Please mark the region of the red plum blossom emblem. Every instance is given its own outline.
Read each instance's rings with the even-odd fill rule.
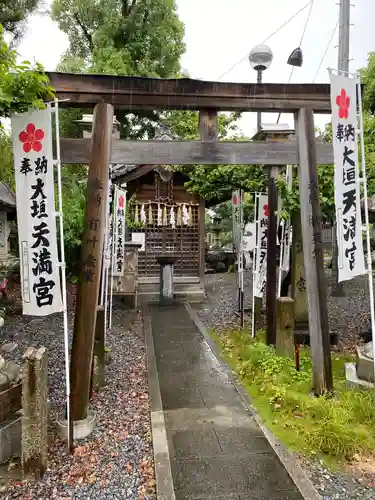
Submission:
[[[119,206],[121,209],[124,208],[125,200],[124,201],[124,196],[121,195],[119,198]]]
[[[264,216],[267,217],[268,217],[268,204],[265,204],[263,207]]]
[[[32,151],[32,150],[36,152],[40,152],[42,148],[42,144],[41,142],[44,138],[44,131],[41,129],[37,129],[33,123],[29,123],[26,127],[26,129],[19,134],[19,139],[23,144],[23,150],[26,154]]]
[[[341,89],[341,93],[336,98],[336,103],[339,108],[338,113],[340,119],[347,119],[349,114],[350,101],[350,97],[348,97],[346,92],[345,89]]]

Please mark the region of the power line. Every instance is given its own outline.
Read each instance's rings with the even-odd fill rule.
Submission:
[[[267,42],[282,29],[294,19],[310,5],[314,4],[314,0],[310,0],[308,3],[295,14],[285,22],[276,30],[267,37],[262,43],[263,45]],[[249,53],[246,54],[246,55],[239,60],[219,77],[218,80],[220,80],[226,75],[230,72],[236,67],[243,61],[247,58]],[[311,14],[311,10],[310,8],[310,12]]]
[[[310,8],[309,11],[304,28],[303,32],[302,33],[300,42],[299,46],[301,49],[302,44],[309,22],[314,4],[314,0],[312,0],[310,4]],[[290,74],[288,81],[288,85],[290,83],[294,72],[295,66],[292,66]],[[281,116],[281,112],[280,112],[277,119],[277,123],[279,123]]]
[[[317,77],[328,51],[339,24],[339,22],[338,20],[334,29],[327,45],[325,49],[325,51],[322,57],[320,62],[313,80],[313,83],[315,83]]]
[[[301,47],[303,41],[307,28],[311,15],[314,3],[314,0],[312,0],[310,5],[310,9],[307,17],[304,29],[302,34],[301,39],[299,46]]]

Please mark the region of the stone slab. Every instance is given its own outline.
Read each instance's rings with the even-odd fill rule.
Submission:
[[[181,408],[200,408],[204,407],[204,403],[201,396],[198,388],[193,388],[185,389],[175,388],[177,389],[172,391],[170,390],[166,391],[161,388],[162,404],[164,410],[171,410]]]
[[[251,454],[268,454],[272,456],[274,455],[272,448],[264,436],[259,429],[230,428],[228,429],[217,429],[216,434],[223,452],[225,454],[238,457],[243,455],[247,456]],[[253,460],[257,460],[255,456]]]
[[[267,494],[263,494],[262,492],[258,493],[261,496],[257,496],[255,500],[303,500],[303,496],[298,492],[294,490],[287,490],[289,491],[277,492],[267,492]],[[249,500],[248,494],[240,494],[237,500]]]
[[[358,389],[369,389],[374,388],[374,384],[365,380],[359,379],[357,373],[356,368],[356,364],[354,363],[346,363],[345,366],[345,374],[347,382],[347,385],[353,388]]]
[[[214,496],[232,494],[239,492],[247,492],[249,498],[259,499],[263,495],[269,498],[270,493],[293,490],[293,483],[277,459],[258,455],[254,461],[240,458],[218,458],[182,460],[172,461],[172,471],[176,493],[180,492],[188,498],[196,496],[203,496],[208,493]],[[302,500],[302,496],[298,497]]]
[[[0,423],[7,419],[12,418],[15,412],[21,409],[22,387],[22,383],[19,383],[5,390],[0,392]]]
[[[227,406],[218,406],[210,408],[205,407],[201,408],[180,408],[165,412],[165,418],[166,426],[169,431],[178,430],[191,430],[217,426],[221,428],[241,427],[260,431],[259,427],[253,418],[244,412],[244,408],[235,408]]]
[[[370,382],[374,382],[374,360],[367,356],[362,352],[361,348],[357,348],[357,355],[356,370],[358,378],[365,381]]]
[[[205,428],[207,429],[202,429],[179,431],[173,431],[169,433],[170,449],[171,457],[178,457],[180,460],[185,459],[211,457],[222,455],[222,451],[217,437],[213,428]]]
[[[216,384],[212,383],[203,382],[200,386],[200,392],[205,406],[209,408],[214,407],[218,404],[226,404],[235,407],[242,407],[242,402],[240,397],[237,393],[230,385],[225,385],[217,383]]]
[[[216,496],[212,496],[208,494],[206,494],[203,496],[198,496],[190,497],[192,496],[187,497],[180,492],[178,492],[176,496],[176,500],[239,500],[239,496],[235,493],[236,494],[231,494]]]
[[[8,420],[1,423],[0,428],[0,464],[4,463],[14,456],[21,457],[21,416],[16,416],[12,419]]]

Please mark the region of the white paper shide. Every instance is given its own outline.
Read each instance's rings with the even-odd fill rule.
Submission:
[[[331,89],[332,115],[332,129],[335,171],[334,177],[335,189],[335,200],[337,227],[339,282],[346,281],[366,273],[363,248],[360,197],[357,140],[357,109],[356,80],[352,78],[330,73]]]
[[[114,194],[113,229],[114,252],[113,256],[114,260],[113,272],[113,276],[123,276],[125,260],[125,231],[126,197],[126,192],[116,186]]]
[[[267,253],[268,231],[268,195],[260,195],[259,199],[258,216],[259,218],[257,236],[257,243],[256,262],[255,273],[254,296],[261,298],[263,295],[266,283],[267,265]]]
[[[11,121],[12,129],[15,176],[16,182],[17,213],[18,231],[20,254],[23,315],[43,316],[63,311],[58,261],[53,168],[51,109],[46,109],[13,116]]]

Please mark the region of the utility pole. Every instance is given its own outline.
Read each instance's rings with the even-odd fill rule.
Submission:
[[[340,0],[339,23],[339,34],[338,57],[338,64],[337,68],[339,73],[347,74],[349,70],[350,48],[350,0]],[[335,220],[332,237],[332,269],[333,283],[331,292],[333,296],[345,296],[343,284],[338,282],[338,246],[337,239],[336,218]]]
[[[339,27],[338,66],[338,71],[345,74],[349,71],[350,49],[350,0],[340,0]]]

